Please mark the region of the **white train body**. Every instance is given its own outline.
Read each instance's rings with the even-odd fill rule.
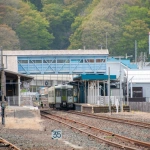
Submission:
[[[73,92],[73,86],[71,85],[55,85],[57,86],[50,87],[48,90],[48,102],[50,107],[61,108],[72,108],[74,107]]]

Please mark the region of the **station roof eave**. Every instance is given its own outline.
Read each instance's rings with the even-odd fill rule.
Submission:
[[[21,81],[31,82],[34,78],[34,77],[22,74],[14,72],[8,70],[4,70],[6,77],[6,79],[10,79],[14,80],[18,79],[18,76],[20,76],[20,81],[23,82]]]
[[[105,75],[93,74],[82,74],[78,76],[73,78],[73,81],[83,81],[81,80],[85,81],[96,80],[102,80],[100,81],[108,80],[109,76],[109,75]],[[116,75],[110,75],[110,79],[111,80],[117,81],[116,80]]]

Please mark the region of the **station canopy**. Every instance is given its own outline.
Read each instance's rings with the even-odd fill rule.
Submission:
[[[30,82],[34,79],[32,78],[34,77],[26,75],[14,72],[6,70],[4,70],[6,76],[6,80],[18,80],[18,76],[20,76],[20,81],[22,82],[27,81],[25,82]]]
[[[81,80],[108,80],[109,76],[107,75],[93,74],[82,74],[73,78],[74,81]],[[110,75],[110,80],[116,80],[116,75]]]

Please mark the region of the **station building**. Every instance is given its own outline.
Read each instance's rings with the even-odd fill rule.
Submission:
[[[5,51],[3,52],[4,56],[4,60],[5,66],[8,70],[19,73],[28,75],[34,77],[34,79],[31,83],[30,87],[33,92],[37,91],[38,87],[45,86],[50,86],[58,84],[67,82],[72,81],[74,76],[76,75],[83,74],[106,74],[106,66],[107,58],[109,54],[108,50],[22,50],[20,51]]]
[[[65,83],[72,82],[76,82],[82,84],[83,90],[86,86],[86,90],[82,91],[82,98],[86,102],[93,103],[97,103],[97,98],[91,98],[96,100],[94,101],[89,101],[89,98],[83,95],[87,95],[87,93],[91,93],[95,97],[100,94],[104,96],[109,94],[109,92],[104,93],[104,89],[108,84],[108,78],[110,78],[110,84],[116,88],[120,88],[122,92],[121,92],[116,96],[122,96],[127,94],[123,92],[123,88],[125,88],[126,77],[125,76],[125,69],[127,73],[127,71],[134,70],[138,69],[136,64],[130,64],[130,60],[124,59],[116,59],[112,57],[109,57],[109,52],[106,48],[102,50],[28,50],[6,51],[8,50],[3,51],[4,66],[7,70],[21,74],[30,76],[34,78],[30,84],[30,92],[36,92],[39,87],[50,86]],[[128,79],[130,84],[131,80]],[[113,97],[113,92],[111,94]]]

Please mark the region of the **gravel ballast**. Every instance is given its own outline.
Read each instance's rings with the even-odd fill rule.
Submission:
[[[52,120],[44,119],[46,118],[41,118],[39,114],[39,110],[33,111],[35,110],[16,110],[15,113],[15,118],[14,115],[14,110],[8,110],[6,114],[7,115],[6,119],[6,123],[5,127],[1,125],[1,117],[0,120],[0,137],[1,137],[16,145],[17,146],[22,150],[79,150],[77,149],[85,150],[113,150],[115,149],[110,146],[106,145],[105,143],[101,143],[77,131],[73,130],[66,126]],[[71,118],[76,119],[79,121],[83,121],[85,123],[119,134],[126,136],[130,136],[132,138],[148,142],[150,142],[150,133],[149,129],[146,129],[137,127],[133,127],[133,129],[131,125],[124,125],[117,123],[111,123],[107,121],[94,119],[80,116],[76,115],[69,114],[61,112],[57,112],[53,111],[53,113],[54,113]],[[123,117],[127,119],[128,114],[130,116],[132,115],[135,120],[140,120],[142,113],[137,112],[139,113],[133,115],[132,112],[128,112],[130,113],[122,114],[123,113],[114,114],[115,117]],[[51,138],[52,130],[56,130],[54,129],[61,130],[62,132],[62,138],[59,140],[54,140]],[[146,117],[146,113],[144,118],[148,122],[150,122],[149,113],[147,113],[147,120]],[[107,114],[102,114],[105,115],[109,115]],[[132,117],[128,118],[132,119]]]

